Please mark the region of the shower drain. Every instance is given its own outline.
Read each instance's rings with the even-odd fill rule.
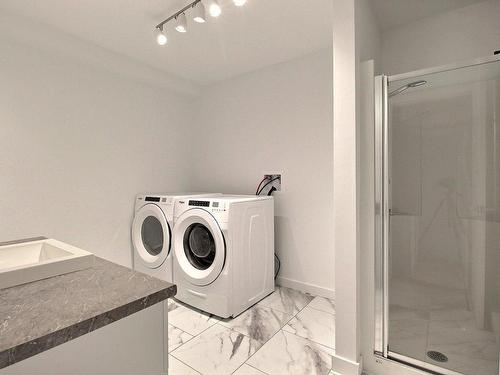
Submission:
[[[427,354],[428,357],[433,360],[439,362],[446,362],[448,361],[448,357],[444,354],[440,352],[436,351],[428,351]]]

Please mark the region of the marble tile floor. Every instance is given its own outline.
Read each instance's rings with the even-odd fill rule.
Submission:
[[[288,288],[277,287],[275,292],[239,316],[233,319],[221,319],[202,312],[173,300],[169,300],[169,375],[223,375],[227,374],[244,375],[327,375],[332,373],[332,357],[334,353],[335,309],[334,301],[321,297],[317,297]]]

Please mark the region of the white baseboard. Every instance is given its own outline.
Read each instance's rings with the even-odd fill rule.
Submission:
[[[338,375],[360,375],[362,371],[362,363],[354,362],[342,357],[338,356],[334,354],[333,359],[333,366],[332,370],[333,374]]]
[[[281,277],[278,276],[276,280],[276,284],[280,286],[286,287],[305,292],[318,296],[334,299],[335,297],[335,290],[319,286],[314,284],[308,283],[303,282],[292,279]]]

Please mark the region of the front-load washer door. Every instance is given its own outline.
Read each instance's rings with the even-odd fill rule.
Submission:
[[[161,266],[168,256],[170,251],[171,237],[170,228],[166,218],[162,210],[156,204],[146,204],[137,211],[133,221],[132,232],[132,236],[134,248],[138,255],[138,259],[146,266],[153,269]]]
[[[225,242],[222,232],[215,219],[210,213],[202,209],[194,208],[183,213],[177,220],[174,227],[174,247],[175,261],[183,272],[183,276],[193,284],[202,286],[210,284],[218,277],[222,270],[224,265],[226,254]]]

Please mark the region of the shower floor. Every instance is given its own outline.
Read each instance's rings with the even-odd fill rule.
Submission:
[[[390,282],[389,347],[390,351],[468,375],[499,375],[498,355],[499,351],[498,337],[492,332],[478,328],[474,314],[468,307],[467,296],[463,289],[448,287],[438,286],[404,278],[392,278]],[[436,351],[444,354],[449,360],[445,363],[437,362],[427,356],[427,351]]]

